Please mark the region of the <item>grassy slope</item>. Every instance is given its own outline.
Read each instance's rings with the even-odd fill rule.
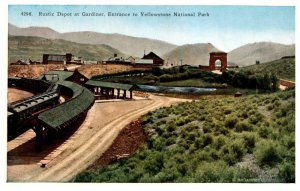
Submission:
[[[148,139],[145,144],[141,146],[137,153],[128,158],[112,164],[106,167],[80,173],[73,181],[82,182],[261,182],[295,182],[295,90],[255,96],[244,96],[240,98],[229,97],[206,99],[189,103],[183,103],[173,107],[159,109],[150,113],[143,118],[143,127],[148,135]]]
[[[13,36],[8,36],[8,59],[9,63],[15,62],[20,59],[30,59],[38,61],[42,61],[42,55],[45,53],[60,54],[71,53],[77,57],[81,56],[85,60],[101,60],[106,59],[113,56],[114,53],[116,53],[120,56],[125,56],[121,52],[109,46],[105,45],[99,45],[81,44],[67,41],[63,40],[53,40],[37,37]]]
[[[256,73],[269,73],[269,72],[277,74],[279,78],[284,79],[295,81],[295,58],[284,58],[286,59],[281,59],[274,61],[260,64],[256,65],[252,65],[247,67],[240,68],[239,70],[248,70],[253,71]]]

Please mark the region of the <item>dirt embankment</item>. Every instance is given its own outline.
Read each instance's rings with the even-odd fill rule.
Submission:
[[[112,64],[89,64],[87,65],[82,65],[79,69],[78,67],[78,71],[84,75],[89,78],[95,75],[104,74],[116,73],[121,72],[135,70],[139,69],[134,67],[130,65]],[[146,70],[142,68],[138,70]]]
[[[101,64],[76,65],[71,64],[66,66],[71,70],[73,70],[77,67],[78,71],[84,75],[89,78],[93,76],[93,75],[106,74],[121,72],[133,70],[147,70],[147,68],[134,68],[134,67],[130,65],[110,64],[105,65]],[[51,70],[60,70],[64,69],[64,65],[60,64],[41,64],[37,65],[9,65],[8,68],[8,76],[11,77],[19,76],[20,77],[35,78],[40,76],[45,73],[46,73]]]
[[[11,77],[16,77],[14,76],[23,77],[32,78],[36,78],[47,72],[51,70],[60,70],[64,68],[64,66],[62,65],[50,64],[44,65],[46,64],[41,64],[39,65],[12,65],[8,66],[8,76]]]
[[[98,167],[107,165],[114,161],[116,161],[127,157],[134,153],[139,147],[140,145],[144,143],[146,139],[146,135],[142,127],[141,126],[141,119],[136,120],[138,121],[134,121],[129,124],[122,130],[109,149],[97,160],[87,169],[93,169]]]

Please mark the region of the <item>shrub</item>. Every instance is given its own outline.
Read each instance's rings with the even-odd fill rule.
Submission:
[[[238,122],[238,118],[234,116],[228,116],[225,121],[225,126],[229,128],[234,128],[237,122]]]
[[[220,137],[216,138],[216,140],[213,144],[214,148],[218,150],[224,145],[226,144],[226,138],[225,140],[224,136],[218,136]]]
[[[295,183],[295,165],[293,163],[289,162],[284,162],[284,163],[280,165],[279,170],[279,178],[283,179],[285,182],[290,183]]]
[[[144,168],[148,173],[153,175],[157,173],[163,168],[164,160],[164,155],[162,153],[158,152],[153,152],[155,153],[152,153],[145,159],[144,164]]]
[[[154,139],[153,144],[153,148],[158,151],[160,151],[165,147],[166,143],[166,139],[158,137]]]
[[[274,105],[273,104],[269,104],[267,107],[267,111],[268,109],[269,111],[273,109],[274,107]]]
[[[208,162],[200,163],[195,173],[195,181],[198,182],[231,182],[233,178],[233,171],[229,169],[229,168],[224,161],[218,160],[219,161],[212,162]]]
[[[167,126],[167,130],[168,132],[172,132],[176,129],[176,125],[173,123],[169,123]]]
[[[244,147],[244,146],[240,140],[236,140],[232,142],[230,146],[232,153],[237,160],[241,160],[245,152]]]
[[[261,113],[257,112],[253,115],[251,115],[249,119],[250,123],[254,124],[255,125],[260,121],[263,119],[263,115]]]
[[[247,122],[245,121],[241,121],[243,122],[238,122],[235,126],[235,131],[237,132],[248,131],[252,130],[252,126]]]
[[[243,139],[244,137],[244,142],[245,148],[249,151],[247,152],[252,153],[254,146],[255,148],[256,139],[257,139],[255,135],[254,134],[246,133],[248,134],[244,134]]]
[[[259,136],[262,138],[268,138],[271,133],[271,130],[267,127],[260,127],[258,131]]]
[[[221,153],[223,157],[223,158],[229,165],[233,165],[237,162],[240,161],[246,152],[244,146],[243,142],[240,140],[234,140],[230,145],[226,145],[222,147]]]
[[[203,136],[203,147],[204,147],[213,143],[214,139],[213,138],[210,134],[207,134]]]
[[[277,147],[273,141],[264,141],[259,143],[254,152],[255,157],[257,160],[259,165],[262,166],[266,165],[271,166],[273,166],[282,160]]]

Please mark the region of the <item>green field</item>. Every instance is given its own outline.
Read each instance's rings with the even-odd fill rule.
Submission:
[[[212,83],[206,82],[201,79],[187,79],[189,80],[184,80],[168,82],[163,82],[159,84],[162,86],[167,86],[184,87],[193,87],[210,88],[226,88],[228,87],[227,84],[216,83]]]
[[[295,58],[286,58],[282,59],[270,62],[258,64],[240,68],[237,70],[250,71],[251,71],[255,73],[273,73],[277,75],[280,79],[284,79],[288,80],[295,81]]]
[[[43,54],[62,54],[71,53],[76,56],[81,57],[85,60],[91,60],[95,61],[107,59],[113,56],[115,52],[120,56],[126,56],[119,51],[109,46],[105,45],[99,45],[83,44],[62,40],[58,39],[54,40],[37,37],[19,36],[8,36],[8,59],[9,63],[15,62],[22,59],[25,60],[29,60],[29,59],[42,62],[42,58]]]
[[[73,181],[78,182],[295,182],[295,90],[290,90],[276,93],[245,96],[239,98],[229,97],[217,97],[179,104],[168,108],[162,108],[149,113],[143,117],[143,127],[148,137],[147,141],[143,144],[137,152],[128,158],[97,169],[85,171],[77,175]]]

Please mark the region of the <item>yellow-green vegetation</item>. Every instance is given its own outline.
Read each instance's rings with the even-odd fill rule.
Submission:
[[[239,70],[246,71],[250,71],[254,73],[272,73],[276,74],[279,78],[288,80],[295,81],[295,58],[285,58],[274,61],[265,63],[258,64],[240,68]]]
[[[235,88],[241,88],[247,91],[251,89],[260,90],[265,92],[270,91],[276,91],[279,87],[279,80],[275,74],[271,73],[255,73],[251,71],[236,71],[232,70],[228,71],[225,71],[220,75],[208,71],[200,70],[199,68],[195,67],[179,66],[181,67],[174,67],[166,69],[161,69],[156,67],[151,70],[141,72],[141,71],[129,71],[119,73],[102,75],[97,75],[92,77],[93,80],[103,80],[112,82],[134,84],[154,85],[171,86],[197,87],[201,87],[223,89],[220,91],[216,91],[215,94],[232,94]]]
[[[175,106],[159,109],[149,113],[143,117],[143,127],[148,136],[147,140],[135,154],[126,159],[121,160],[105,167],[83,172],[76,176],[74,182],[295,182],[295,90],[290,90],[276,93],[245,96],[237,98],[231,97],[204,99],[187,103],[181,103]]]
[[[213,83],[207,82],[201,79],[188,79],[186,80],[175,81],[167,82],[163,82],[159,84],[162,86],[167,86],[184,87],[194,87],[211,88],[227,88],[228,86],[227,84],[215,83]]]

